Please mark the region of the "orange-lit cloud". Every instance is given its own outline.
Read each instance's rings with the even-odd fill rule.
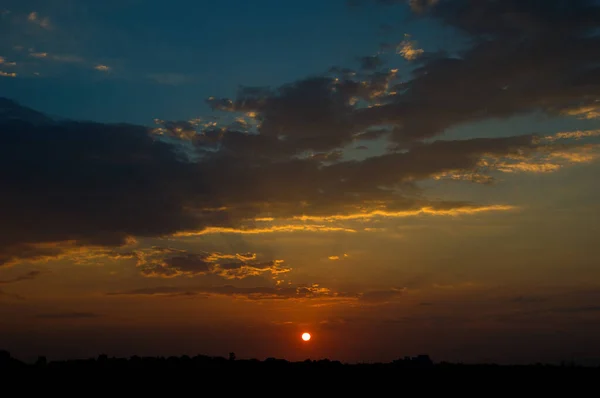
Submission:
[[[595,119],[600,118],[600,102],[599,104],[587,105],[575,108],[570,108],[563,111],[562,114],[570,116],[574,116],[580,119]]]
[[[547,136],[544,137],[544,140],[552,142],[559,140],[573,139],[578,140],[585,138],[596,137],[600,137],[600,128],[595,130],[581,130],[562,132],[557,133],[553,135]]]
[[[16,77],[17,75],[16,73],[12,72],[9,73],[9,72],[0,71],[0,76],[5,77]]]
[[[5,57],[0,56],[0,65],[2,65],[6,67],[9,67],[16,66],[16,62],[11,62],[7,61]]]
[[[195,231],[179,232],[173,235],[176,237],[187,237],[214,234],[257,234],[278,233],[301,232],[342,232],[353,233],[357,232],[355,229],[339,227],[332,227],[324,225],[289,224],[291,225],[283,225],[260,228],[237,229],[235,228],[209,227],[199,231]]]
[[[448,209],[437,209],[430,207],[424,207],[420,209],[403,211],[395,211],[377,210],[360,213],[342,215],[320,216],[299,216],[293,217],[293,219],[303,221],[333,221],[356,220],[370,220],[376,218],[395,218],[412,217],[421,215],[442,216],[454,216],[475,214],[484,212],[505,211],[512,211],[517,209],[517,207],[508,205],[490,205],[488,206],[477,206]]]
[[[99,64],[95,66],[94,69],[103,72],[108,72],[112,69],[109,66],[101,64]]]
[[[600,130],[577,130],[557,133],[553,135],[535,138],[539,145],[534,149],[508,155],[495,156],[491,155],[483,155],[472,171],[455,170],[442,172],[432,177],[437,180],[445,179],[462,180],[485,184],[494,182],[494,177],[490,174],[495,171],[505,173],[516,173],[520,172],[533,173],[552,173],[572,165],[592,162],[600,158],[600,143],[594,142],[581,142],[582,140],[600,137]]]
[[[396,52],[401,55],[407,60],[411,61],[416,59],[424,53],[424,50],[416,47],[417,43],[414,41],[410,40],[410,35],[406,34],[404,40],[397,46]]]
[[[183,276],[191,277],[203,275],[217,275],[228,280],[242,279],[253,276],[267,275],[274,279],[278,279],[283,274],[290,272],[292,268],[284,267],[284,260],[257,261],[257,253],[232,254],[214,253],[191,253],[184,250],[170,248],[154,247],[149,249],[139,249],[131,252],[137,259],[137,267],[141,269],[142,275],[149,277],[173,278]]]
[[[28,21],[42,28],[47,30],[51,30],[52,28],[49,17],[41,17],[38,13],[34,11],[29,14],[27,18]]]

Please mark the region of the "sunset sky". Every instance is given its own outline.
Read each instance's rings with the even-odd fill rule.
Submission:
[[[600,360],[600,4],[594,0],[199,0],[3,0],[0,9],[0,346],[22,360],[133,355],[226,355],[235,351],[237,358],[334,359],[347,362],[389,361],[407,355],[428,354],[436,361],[517,363]],[[303,343],[301,333],[310,332],[313,339]]]

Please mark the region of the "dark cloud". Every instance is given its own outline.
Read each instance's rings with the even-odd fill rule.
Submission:
[[[348,141],[349,135],[363,132],[370,128],[383,125],[390,125],[394,142],[404,144],[437,136],[454,126],[491,118],[500,118],[540,111],[550,115],[557,115],[574,107],[598,106],[600,37],[596,34],[600,24],[600,6],[591,0],[551,0],[542,5],[536,0],[481,1],[465,0],[409,1],[413,10],[457,29],[467,36],[471,45],[459,54],[424,53],[410,77],[400,82],[393,71],[339,75],[335,81],[314,77],[273,91],[262,91],[260,101],[246,101],[246,96],[227,101],[229,111],[244,109],[236,104],[249,103],[262,120],[261,133],[282,136],[297,149],[329,150]],[[363,70],[373,70],[381,59],[377,56],[362,58]],[[375,1],[381,4],[393,4],[401,1]]]
[[[62,253],[61,241],[76,245],[120,246],[133,237],[157,237],[208,228],[238,228],[250,225],[256,217],[330,216],[351,214],[370,206],[385,211],[470,208],[478,205],[466,202],[434,202],[415,194],[419,181],[450,174],[455,178],[484,184],[494,180],[489,174],[501,168],[481,159],[509,157],[525,162],[537,153],[557,150],[533,135],[453,141],[431,141],[451,127],[486,119],[542,112],[551,115],[566,113],[583,116],[599,107],[600,69],[599,7],[593,1],[579,0],[538,2],[532,0],[482,1],[409,1],[414,10],[463,32],[470,44],[461,54],[425,53],[415,61],[411,76],[399,76],[397,69],[383,68],[391,59],[376,57],[363,60],[360,71],[342,67],[331,68],[325,75],[305,78],[276,88],[241,86],[233,99],[212,97],[207,100],[220,118],[190,121],[158,121],[159,129],[133,125],[58,121],[5,99],[0,102],[0,179],[3,193],[0,197],[0,265],[20,260],[43,260]],[[211,272],[203,258],[185,254],[171,258],[149,272],[192,275]],[[360,161],[344,159],[342,147],[364,145],[375,139],[389,139],[391,152]]]
[[[41,273],[41,271],[35,270],[34,270],[25,274],[11,279],[5,280],[0,280],[0,285],[5,284],[9,284],[27,280],[32,280],[38,277]]]
[[[181,250],[166,248],[154,247],[149,249],[134,251],[133,256],[137,258],[137,265],[141,270],[142,275],[149,277],[158,277],[169,278],[181,276],[192,277],[202,275],[217,275],[227,279],[242,279],[253,276],[269,275],[274,278],[281,274],[289,272],[290,268],[283,267],[284,260],[258,261],[255,253],[232,254],[214,253],[191,253]]]
[[[218,296],[228,296],[256,300],[271,300],[275,299],[282,300],[293,299],[304,300],[311,299],[334,300],[351,300],[370,305],[377,304],[382,304],[392,301],[402,295],[403,289],[378,290],[363,292],[349,292],[335,291],[317,284],[307,285],[269,286],[247,287],[240,287],[232,285],[184,287],[170,286],[160,286],[137,289],[126,291],[107,293],[111,296],[120,295],[165,296],[190,296],[199,295],[203,297]]]
[[[483,154],[504,155],[535,149],[534,136],[438,142],[414,145],[410,151],[387,154],[360,161],[340,161],[337,152],[305,158],[254,158],[236,155],[244,150],[238,140],[242,138],[249,143],[270,142],[261,135],[225,133],[221,150],[210,153],[195,161],[183,156],[177,145],[162,140],[145,127],[76,122],[60,122],[35,126],[25,121],[12,120],[1,125],[0,172],[4,185],[0,203],[1,261],[6,263],[17,259],[42,259],[60,254],[61,248],[56,242],[74,242],[79,245],[119,246],[127,243],[131,236],[148,237],[161,236],[208,227],[239,227],[244,221],[266,214],[272,217],[289,217],[297,215],[327,215],[353,212],[371,201],[387,201],[389,209],[417,209],[423,206],[438,208],[453,205],[404,198],[396,191],[384,188],[397,188],[445,171],[472,169]],[[200,258],[178,258],[163,269],[207,270]],[[471,206],[467,203],[453,203],[455,207]],[[246,146],[260,151],[262,146]]]
[[[600,71],[598,67],[600,38],[596,33],[600,25],[600,6],[592,0],[552,0],[541,3],[535,0],[442,0],[438,1],[411,1],[414,10],[426,11],[423,15],[433,18],[464,33],[473,44],[459,55],[425,56],[411,78],[404,85],[401,92],[382,106],[363,110],[359,120],[363,126],[385,123],[396,125],[393,137],[398,143],[436,136],[453,126],[484,119],[505,117],[539,111],[555,116],[571,106],[597,105]],[[377,3],[400,3],[396,1],[376,0]]]
[[[151,296],[158,295],[176,296],[201,294],[205,295],[228,296],[243,298],[254,300],[289,299],[352,299],[357,297],[353,294],[333,292],[328,289],[322,288],[317,285],[304,285],[280,287],[265,286],[263,287],[239,287],[231,285],[222,285],[224,286],[201,287],[195,287],[191,288],[170,286],[161,286],[150,288],[137,289],[128,291],[107,293],[110,295],[147,295]]]

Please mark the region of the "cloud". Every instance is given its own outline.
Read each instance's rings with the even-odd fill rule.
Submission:
[[[41,272],[37,270],[33,270],[23,275],[16,277],[12,279],[4,280],[0,280],[0,285],[6,284],[10,284],[22,281],[28,280],[32,280],[36,278],[40,275]]]
[[[245,134],[226,131],[215,137],[209,130],[194,139],[192,147],[181,146],[183,141],[155,134],[153,129],[141,126],[84,122],[58,122],[4,99],[12,118],[1,119],[0,170],[11,170],[3,175],[4,187],[0,202],[1,225],[0,259],[4,264],[19,259],[40,259],[70,251],[79,246],[114,247],[125,245],[133,237],[193,236],[220,233],[253,234],[295,232],[356,232],[354,227],[331,222],[366,221],[380,217],[404,217],[426,214],[447,216],[475,214],[480,212],[515,210],[511,205],[434,201],[404,197],[403,191],[414,192],[414,182],[430,179],[444,172],[475,170],[483,157],[527,156],[541,150],[557,154],[546,148],[551,144],[535,136],[522,136],[419,143],[408,150],[371,157],[361,161],[339,160],[326,165],[310,157],[270,157],[272,149],[260,134]],[[207,146],[215,144],[217,149],[208,150]]]
[[[237,298],[252,300],[311,300],[316,299],[342,301],[351,300],[356,300],[357,296],[354,294],[334,292],[327,288],[323,288],[316,284],[311,285],[304,285],[281,287],[238,287],[231,285],[227,285],[207,287],[188,287],[162,286],[138,289],[128,291],[107,293],[110,295],[138,295],[157,296],[155,295],[178,296],[184,295],[227,296]]]
[[[10,62],[6,60],[6,58],[0,56],[0,65],[2,65],[6,67],[9,67],[16,66],[16,62]]]
[[[17,76],[17,74],[13,72],[8,72],[0,71],[0,76],[3,77],[13,77],[13,78]]]
[[[141,270],[142,275],[149,277],[171,278],[181,276],[192,277],[202,275],[217,275],[225,279],[242,279],[253,276],[269,275],[273,279],[277,279],[283,274],[288,273],[292,269],[283,266],[284,260],[258,261],[255,253],[232,254],[214,253],[190,253],[186,251],[168,248],[154,247],[150,249],[137,250],[132,253],[137,259],[137,265]]]
[[[51,30],[52,28],[49,17],[41,17],[38,13],[34,11],[29,14],[27,18],[28,21],[42,28],[47,30]]]
[[[95,70],[103,72],[108,72],[112,69],[109,66],[101,64],[97,64],[94,68]]]
[[[399,54],[403,56],[406,60],[411,61],[415,60],[423,54],[424,50],[416,47],[417,43],[414,41],[410,40],[410,35],[406,34],[404,40],[397,46],[396,51]]]
[[[562,112],[563,114],[571,116],[575,116],[580,119],[596,119],[600,118],[600,103],[596,104],[592,104],[584,106],[581,106],[564,109]]]
[[[597,104],[599,88],[598,49],[600,45],[600,36],[595,34],[600,26],[600,6],[594,0],[548,0],[541,8],[536,0],[479,1],[452,0],[448,1],[414,1],[410,4],[417,18],[423,17],[457,30],[469,45],[459,53],[422,53],[410,79],[403,84],[397,95],[386,98],[382,105],[362,111],[360,120],[365,126],[393,124],[392,139],[401,144],[442,134],[449,128],[484,119],[501,118],[538,112],[553,116],[580,111],[582,115],[592,115]],[[373,0],[380,5],[405,2]]]
[[[332,302],[343,302],[367,305],[375,305],[384,304],[397,299],[402,295],[403,289],[374,290],[362,293],[358,292],[342,292],[323,287],[318,284],[304,284],[306,285],[271,286],[249,287],[239,287],[232,285],[184,287],[176,286],[158,286],[108,293],[109,296],[123,295],[128,296],[168,296],[172,297],[187,296],[199,296],[204,298],[215,297],[230,297],[255,301],[260,300],[292,300],[301,301],[314,300]]]
[[[498,176],[524,172],[554,172],[568,165],[589,163],[597,158],[597,133],[565,131],[556,135],[525,135],[457,140],[439,138],[450,128],[483,120],[507,118],[536,112],[552,116],[593,117],[598,107],[600,36],[594,34],[600,26],[600,7],[590,0],[548,1],[541,9],[534,0],[478,1],[406,1],[374,1],[379,4],[403,4],[424,17],[458,30],[468,44],[460,53],[418,51],[410,37],[405,37],[400,55],[384,54],[359,59],[359,70],[337,65],[322,75],[306,77],[277,87],[240,86],[234,98],[212,96],[206,100],[215,113],[204,119],[178,121],[158,120],[159,127],[83,122],[60,122],[31,116],[35,111],[2,101],[11,114],[0,118],[0,171],[4,189],[0,199],[0,264],[65,255],[79,247],[119,248],[133,237],[187,237],[211,234],[257,234],[303,232],[352,233],[372,227],[355,224],[387,218],[466,215],[517,210],[510,203],[430,200],[419,183],[447,179],[492,184]],[[172,255],[150,271],[165,276],[211,273],[215,264],[193,253]],[[375,139],[390,145],[387,152],[359,160],[347,157],[344,148],[366,146]],[[248,262],[244,270],[228,269],[244,275],[274,269],[263,262]],[[414,69],[401,76],[394,62],[402,62]],[[106,65],[95,65],[99,71],[110,71]]]
[[[600,136],[600,130],[586,130],[582,131],[561,132],[548,136],[539,138],[539,140],[547,143],[528,153],[515,153],[508,155],[487,155],[482,157],[474,169],[466,173],[458,171],[447,171],[434,176],[434,179],[466,180],[479,183],[494,183],[494,177],[490,174],[494,172],[507,173],[520,173],[524,172],[535,173],[550,173],[555,172],[567,166],[592,162],[600,158],[600,144],[584,140]],[[585,141],[574,145],[571,141]]]

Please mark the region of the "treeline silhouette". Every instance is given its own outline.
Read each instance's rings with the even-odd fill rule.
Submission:
[[[600,365],[595,367],[584,366],[571,362],[564,362],[557,364],[508,365],[488,364],[468,364],[444,362],[434,363],[428,355],[420,355],[413,357],[405,357],[386,363],[345,363],[335,360],[323,359],[313,360],[309,359],[302,361],[294,362],[276,358],[268,358],[264,360],[252,359],[237,359],[235,353],[230,353],[228,358],[216,356],[197,355],[192,357],[188,356],[148,357],[133,356],[129,358],[111,357],[100,355],[96,358],[49,361],[42,355],[34,363],[27,363],[12,357],[8,351],[0,350],[0,369],[14,369],[18,370],[37,369],[66,371],[77,370],[113,370],[117,371],[140,370],[199,370],[212,369],[235,370],[256,370],[260,369],[271,370],[278,369],[294,371],[315,370],[350,370],[363,372],[372,370],[376,371],[400,369],[532,369],[540,370],[547,369],[591,369],[600,373]]]

